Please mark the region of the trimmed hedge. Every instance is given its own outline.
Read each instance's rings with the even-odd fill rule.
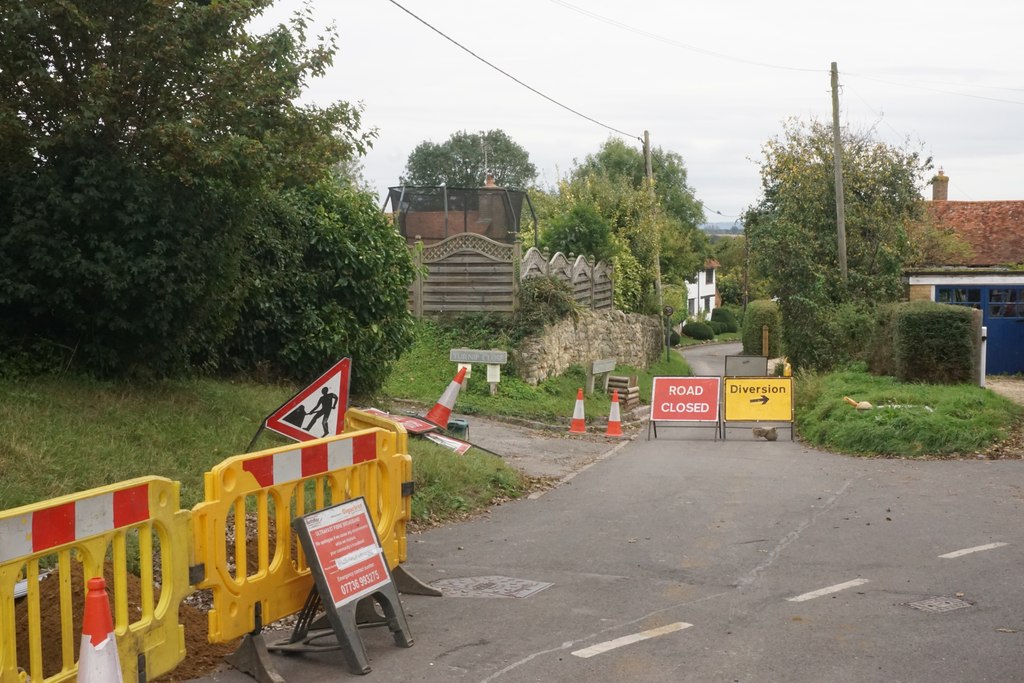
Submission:
[[[781,330],[781,319],[778,304],[770,300],[756,300],[748,304],[744,317],[742,331],[743,353],[749,355],[762,355],[762,329],[765,324],[769,327],[769,349],[768,357],[773,358],[779,356],[781,352],[780,336]]]
[[[893,312],[892,325],[893,357],[896,377],[901,381],[908,382],[914,381],[938,384],[965,383],[971,381],[975,373],[975,340],[978,336],[974,310],[967,307],[917,301],[897,306]]]
[[[720,323],[723,327],[724,332],[739,332],[739,324],[734,314],[729,309],[718,307],[711,312],[711,321]]]
[[[706,323],[696,321],[685,323],[682,329],[683,334],[694,339],[701,340],[710,340],[714,338],[714,332],[710,326]]]

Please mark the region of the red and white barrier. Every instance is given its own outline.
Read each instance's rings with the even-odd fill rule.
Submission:
[[[453,409],[464,379],[466,372],[466,367],[461,367],[455,377],[445,390],[435,405],[426,415],[425,419],[446,430]]]
[[[89,579],[87,586],[88,591],[85,599],[82,636],[77,679],[78,683],[123,683],[108,596],[105,587],[105,580],[101,577]]]
[[[617,388],[613,392],[608,421],[605,436],[618,437],[623,436],[621,423],[620,409]]]
[[[339,440],[312,446],[279,451],[245,461],[242,465],[243,469],[253,474],[261,487],[268,487],[324,473],[377,459],[376,434],[365,434],[351,438]]]
[[[61,503],[18,516],[0,521],[0,564],[16,558],[41,552],[80,540],[146,521],[150,518],[148,483],[87,498]]]
[[[572,420],[569,431],[571,433],[577,433],[581,434],[586,432],[584,405],[583,389],[579,387]]]

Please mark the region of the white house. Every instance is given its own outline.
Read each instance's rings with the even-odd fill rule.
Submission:
[[[689,316],[697,316],[700,312],[704,312],[705,316],[709,318],[711,313],[717,304],[716,270],[721,264],[713,259],[708,259],[705,263],[704,268],[693,277],[686,280],[687,311]]]

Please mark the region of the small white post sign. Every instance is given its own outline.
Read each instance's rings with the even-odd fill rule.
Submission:
[[[600,359],[592,361],[587,374],[587,386],[586,390],[588,394],[593,393],[595,386],[595,378],[601,374],[603,377],[603,391],[607,392],[608,380],[609,375],[616,367],[616,358],[610,358],[608,359]]]
[[[450,361],[459,363],[459,369],[467,366],[466,378],[470,377],[472,363],[482,363],[487,365],[487,380],[490,386],[490,395],[497,395],[497,386],[500,381],[500,365],[507,363],[508,355],[506,351],[498,350],[484,350],[460,348],[450,350]]]

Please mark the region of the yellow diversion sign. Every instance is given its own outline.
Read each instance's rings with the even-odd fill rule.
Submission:
[[[725,422],[736,421],[772,421],[793,422],[792,377],[757,377],[735,378],[725,377],[724,382],[724,418]]]

